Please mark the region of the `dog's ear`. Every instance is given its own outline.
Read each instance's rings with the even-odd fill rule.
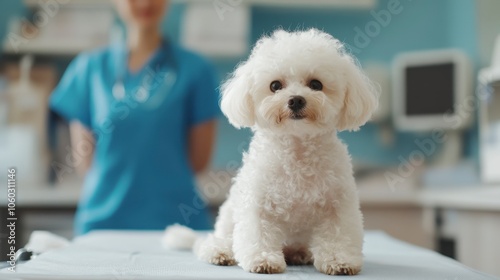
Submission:
[[[378,92],[376,88],[360,69],[352,58],[346,54],[344,54],[343,61],[345,62],[343,68],[345,72],[343,77],[346,78],[344,103],[340,113],[337,127],[338,131],[347,130],[353,131],[357,130],[369,120],[372,114],[378,108]]]
[[[255,116],[253,100],[250,94],[251,86],[250,75],[249,71],[250,67],[247,62],[242,64],[236,69],[232,75],[222,86],[221,91],[222,93],[220,106],[222,111],[232,125],[237,128],[250,127],[254,125],[255,121]]]

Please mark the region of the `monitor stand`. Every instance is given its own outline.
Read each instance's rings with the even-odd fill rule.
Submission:
[[[463,145],[463,132],[460,130],[449,130],[445,132],[443,137],[444,141],[441,146],[436,155],[433,159],[431,165],[437,167],[448,167],[455,166],[462,159]]]

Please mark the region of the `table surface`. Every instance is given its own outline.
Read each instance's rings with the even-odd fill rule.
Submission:
[[[160,242],[162,232],[142,231],[96,231],[87,235],[77,238],[67,248],[47,252],[26,263],[18,265],[15,273],[2,269],[0,273],[0,279],[63,279],[67,280],[80,279],[152,280],[157,279],[307,279],[332,279],[331,277],[318,272],[311,266],[289,266],[284,274],[262,275],[244,272],[239,266],[223,267],[208,264],[200,261],[189,251],[175,251],[162,248]],[[364,251],[365,257],[363,271],[354,279],[441,279],[495,279],[494,277],[475,271],[455,261],[431,251],[401,242],[381,232],[366,232]]]

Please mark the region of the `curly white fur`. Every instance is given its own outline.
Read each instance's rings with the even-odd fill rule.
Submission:
[[[313,263],[318,270],[327,274],[357,274],[362,268],[363,225],[350,157],[346,147],[336,136],[336,131],[357,129],[367,121],[377,106],[377,94],[375,89],[340,42],[328,34],[315,29],[305,31],[289,32],[278,30],[269,37],[263,37],[257,43],[247,61],[239,65],[231,77],[223,86],[221,109],[235,127],[251,127],[254,133],[248,152],[244,154],[242,167],[235,178],[227,201],[221,206],[214,233],[198,242],[195,252],[200,259],[219,265],[239,264],[246,271],[258,273],[279,273],[285,271],[286,263],[295,264]],[[297,112],[288,105],[292,95],[305,98],[305,107]],[[324,87],[320,90],[311,88],[310,80],[319,80]],[[269,88],[272,81],[280,81],[282,88],[274,92]]]

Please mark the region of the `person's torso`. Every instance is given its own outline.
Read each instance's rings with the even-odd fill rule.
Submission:
[[[188,159],[188,144],[189,126],[187,118],[192,81],[188,78],[195,65],[189,65],[191,69],[185,67],[184,59],[193,60],[175,48],[168,50],[175,53],[168,55],[156,53],[142,69],[135,73],[123,70],[124,55],[116,45],[95,53],[89,71],[91,114],[91,123],[96,142],[93,162],[85,180],[83,196],[80,202],[77,220],[77,231],[84,232],[91,228],[134,228],[155,229],[164,228],[170,220],[174,222],[189,222],[178,207],[182,204],[190,205],[197,196],[194,186],[193,175]],[[114,88],[118,83],[122,83],[126,94],[118,99]],[[202,229],[207,225],[199,225]]]

